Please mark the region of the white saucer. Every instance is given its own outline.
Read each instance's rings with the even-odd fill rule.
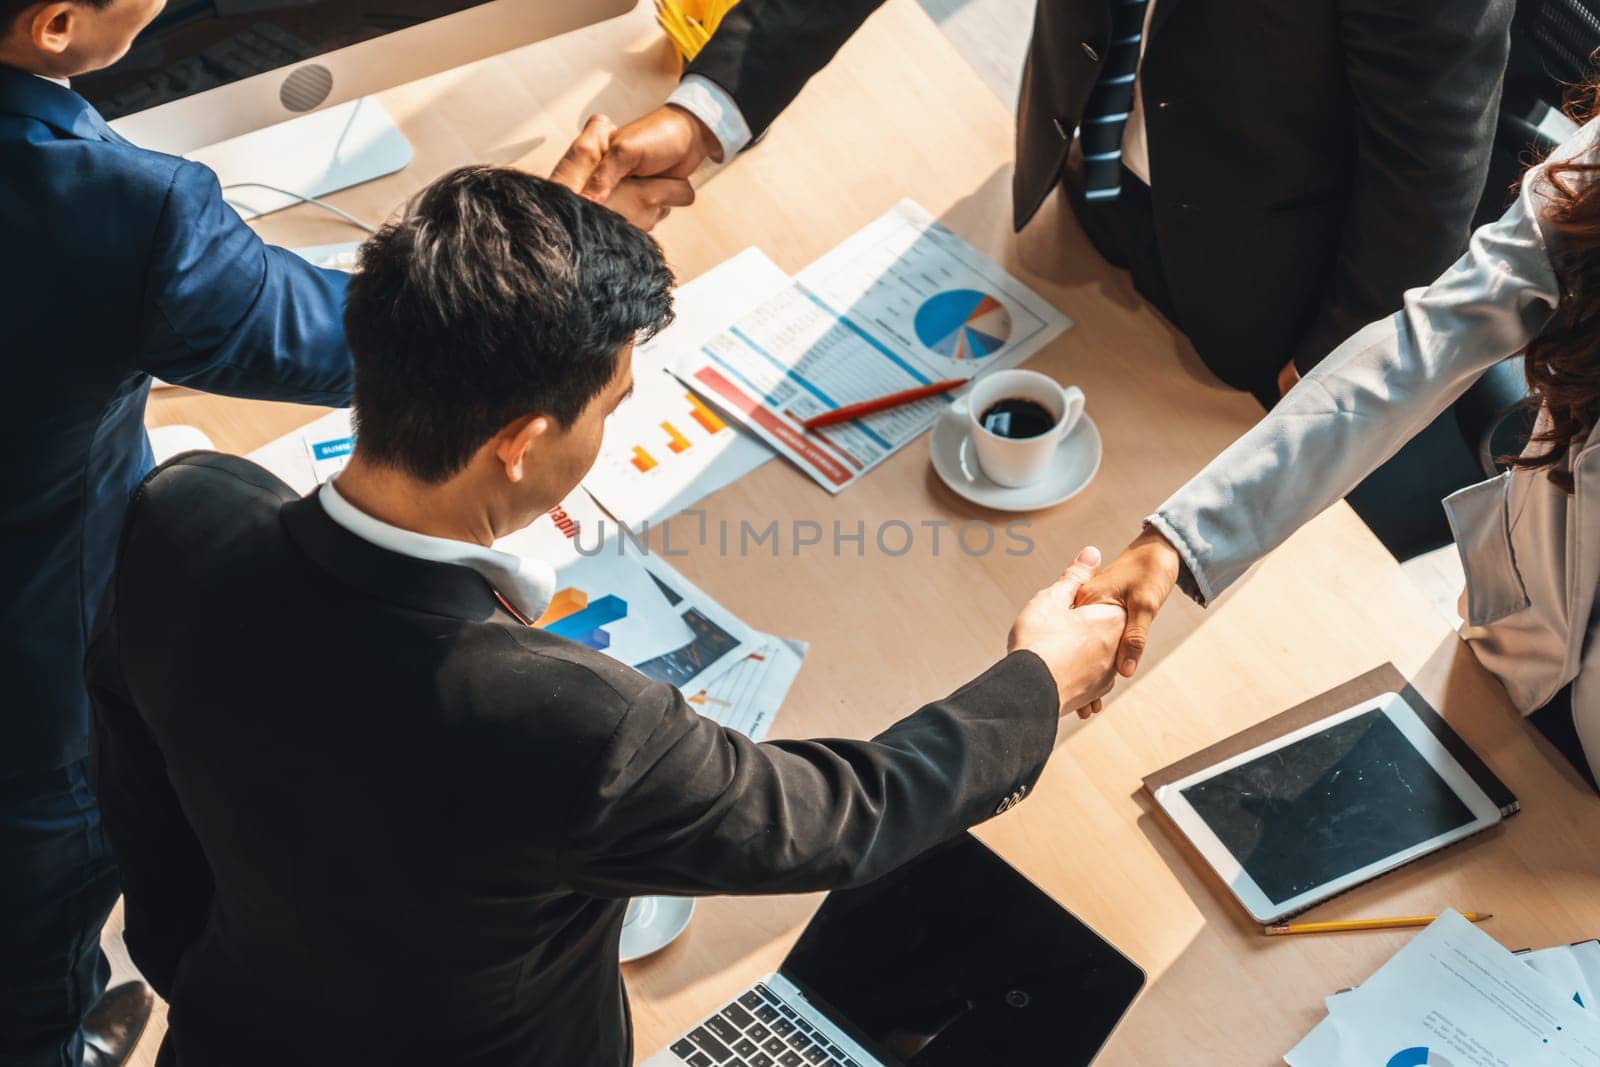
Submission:
[[[930,452],[933,468],[954,493],[982,507],[1005,511],[1033,511],[1058,505],[1082,491],[1093,480],[1102,459],[1102,443],[1098,428],[1086,412],[1075,427],[1058,444],[1055,458],[1044,478],[1021,488],[1006,488],[990,480],[981,470],[970,433],[971,428],[965,397],[954,401],[937,419],[930,436]]]
[[[639,906],[637,917],[623,926],[620,944],[620,961],[625,962],[636,960],[658,951],[674,941],[686,929],[694,909],[694,901],[690,898],[659,896],[633,898],[632,903]]]

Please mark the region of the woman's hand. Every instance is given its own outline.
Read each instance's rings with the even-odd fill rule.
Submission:
[[[1117,557],[1081,586],[1076,596],[1076,605],[1111,604],[1121,607],[1126,612],[1126,622],[1116,656],[1116,671],[1124,677],[1132,677],[1146,648],[1150,626],[1177,581],[1182,561],[1173,546],[1155,530],[1147,529]]]

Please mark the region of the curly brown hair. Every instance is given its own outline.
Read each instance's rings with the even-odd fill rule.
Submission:
[[[1506,457],[1513,467],[1548,471],[1549,480],[1570,494],[1574,492],[1573,477],[1563,464],[1570,451],[1585,441],[1600,420],[1600,183],[1591,179],[1600,169],[1600,160],[1592,155],[1553,163],[1544,171],[1549,187],[1539,214],[1558,286],[1558,304],[1552,319],[1524,351],[1526,380],[1532,401],[1549,411],[1549,425],[1529,438],[1529,449],[1518,457]],[[1572,96],[1566,111],[1581,123],[1600,113],[1600,84],[1599,80]]]

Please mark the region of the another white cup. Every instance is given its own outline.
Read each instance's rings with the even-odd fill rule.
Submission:
[[[1064,387],[1045,374],[1028,370],[1004,370],[983,376],[970,389],[966,398],[969,422],[979,464],[987,478],[1004,487],[1019,488],[1039,480],[1048,471],[1060,440],[1072,430],[1083,414],[1086,399],[1083,391],[1076,386]],[[996,403],[1007,399],[1026,399],[1042,405],[1055,416],[1055,425],[1043,434],[1026,438],[1003,437],[986,429],[981,422],[984,412]]]

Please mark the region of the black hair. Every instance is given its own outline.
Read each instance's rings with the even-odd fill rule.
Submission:
[[[435,484],[461,471],[481,446],[515,419],[538,414],[569,426],[617,373],[619,350],[633,338],[645,339],[672,321],[671,273],[656,242],[615,213],[547,180],[511,168],[475,166],[451,171],[427,187],[360,249],[358,269],[348,288],[343,321],[356,368],[353,407],[359,450],[365,458]]]

